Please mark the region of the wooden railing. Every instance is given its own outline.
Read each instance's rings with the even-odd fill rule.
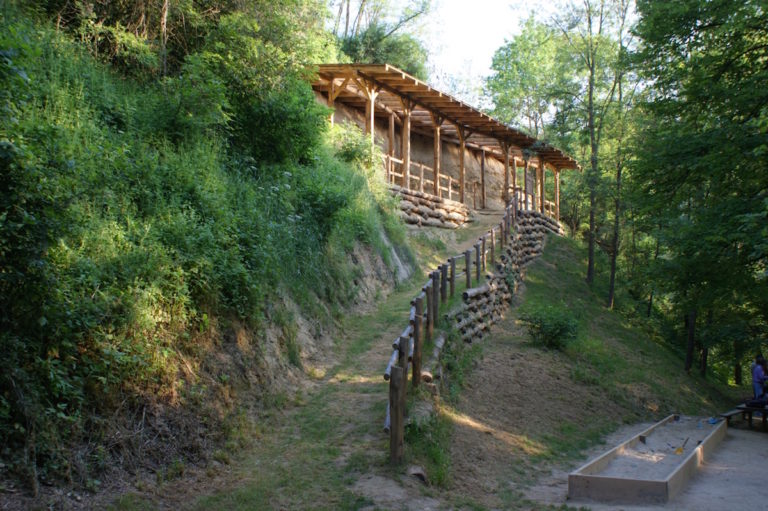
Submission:
[[[388,184],[396,184],[408,189],[429,193],[434,193],[434,169],[420,162],[411,162],[410,182],[406,184],[403,169],[403,160],[387,155],[382,155],[385,171],[385,179]],[[438,192],[439,196],[453,200],[459,197],[459,182],[449,175],[441,174]]]
[[[540,199],[535,193],[531,194],[530,192],[526,198],[525,190],[519,187],[515,188],[510,187],[510,192],[511,196],[515,197],[516,203],[520,205],[519,209],[526,211],[534,210],[535,211],[540,211]],[[551,218],[556,219],[555,202],[544,199],[544,214]]]
[[[510,236],[516,214],[515,200],[513,204],[506,207],[501,222],[481,236],[470,250],[452,257],[429,273],[429,277],[422,287],[421,291],[411,302],[407,326],[394,340],[392,353],[384,373],[384,379],[389,381],[389,399],[384,428],[390,435],[390,461],[396,465],[403,460],[404,450],[404,438],[405,412],[408,376],[409,368],[411,372],[411,383],[413,388],[417,388],[422,379],[422,353],[425,342],[432,341],[438,316],[439,306],[453,297],[463,276],[465,289],[470,289],[474,283],[480,285],[488,258],[492,267],[496,257],[510,240]],[[457,267],[462,265],[464,269],[457,274]]]

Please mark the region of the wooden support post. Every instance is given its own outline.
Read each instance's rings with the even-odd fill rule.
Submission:
[[[546,214],[545,207],[545,175],[546,171],[544,163],[540,157],[539,162],[539,171],[540,179],[539,183],[540,203],[540,211],[542,214]]]
[[[375,143],[375,101],[378,94],[378,87],[368,82],[357,82],[363,86],[363,91],[366,97],[365,114],[365,133],[370,136],[371,147],[373,147]]]
[[[482,269],[485,270],[486,268],[486,237],[484,234],[481,238],[481,261]]]
[[[441,264],[440,267],[440,289],[441,303],[445,303],[447,299],[448,285],[448,264]]]
[[[481,157],[481,205],[482,209],[486,209],[486,182],[485,177],[486,173],[485,164],[486,163],[485,150],[482,150]]]
[[[449,261],[450,267],[450,297],[453,297],[455,293],[455,284],[456,266],[456,262],[455,257],[451,257]]]
[[[558,222],[560,221],[560,170],[556,168],[555,173],[555,217]]]
[[[502,196],[505,206],[509,204],[510,201],[509,196],[509,186],[510,182],[509,177],[510,170],[509,165],[509,146],[508,142],[504,141],[499,141],[503,152],[504,160],[504,188]]]
[[[411,155],[410,133],[411,129],[411,114],[413,107],[413,103],[411,99],[401,98],[403,109],[402,132],[401,138],[402,146],[401,154],[403,162],[403,167],[402,171],[403,177],[403,187],[410,190],[410,177]]]
[[[475,252],[475,261],[476,275],[476,279],[479,286],[481,276],[481,272],[480,249],[480,243],[476,243],[474,246]]]
[[[467,250],[464,254],[465,258],[465,266],[466,272],[465,270],[466,289],[470,289],[472,287],[471,284],[472,267],[471,264],[471,250]]]
[[[492,227],[490,231],[490,258],[492,267],[493,267],[495,260],[495,231],[493,227]]]
[[[413,339],[414,345],[412,365],[412,384],[414,388],[418,386],[421,380],[422,353],[423,343],[422,327],[423,307],[423,297],[417,297],[414,302],[415,311],[415,315],[413,323]]]
[[[423,288],[426,298],[426,312],[427,316],[426,321],[426,327],[425,340],[429,342],[432,338],[434,326],[433,307],[432,278],[430,273],[430,279],[427,283]]]
[[[440,116],[433,113],[431,116],[434,126],[434,137],[433,146],[434,152],[433,156],[434,160],[433,170],[434,186],[434,195],[440,197],[441,197],[440,177],[441,167],[441,155],[442,151],[441,146],[441,125],[444,119]]]
[[[528,168],[529,170],[529,159],[524,159],[524,167],[523,171],[524,185],[524,203],[523,210],[529,210],[528,203],[530,190],[529,189]]]
[[[432,274],[433,281],[433,285],[432,289],[433,293],[433,310],[434,326],[436,327],[437,322],[439,317],[440,295],[440,270],[435,270]]]
[[[505,229],[505,224],[502,220],[499,225],[501,242],[502,249],[505,245],[507,240],[507,236],[508,234]]]
[[[449,175],[448,178],[448,199],[451,200],[452,200],[452,190],[453,180],[452,176]]]
[[[513,209],[513,220],[517,215],[517,204],[518,200],[517,185],[517,172],[518,174],[517,165],[517,159],[515,156],[512,161],[512,185],[513,195],[512,199]]]
[[[466,142],[466,132],[463,126],[457,125],[457,132],[459,139],[459,202],[464,203],[465,199],[465,164]]]
[[[404,408],[401,404],[403,400],[403,391],[406,384],[403,367],[394,366],[391,373],[389,389],[390,431],[390,460],[391,464],[396,465],[402,463],[404,454]]]

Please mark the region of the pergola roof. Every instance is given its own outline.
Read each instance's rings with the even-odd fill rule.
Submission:
[[[441,139],[459,144],[459,126],[464,131],[467,144],[499,155],[503,154],[502,143],[509,144],[512,153],[522,157],[522,150],[529,150],[532,156],[538,156],[546,163],[557,169],[580,169],[579,164],[571,157],[550,145],[534,138],[519,130],[515,129],[451,96],[432,87],[399,69],[387,64],[320,64],[318,68],[318,79],[313,82],[313,89],[328,93],[332,84],[338,91],[335,101],[360,109],[365,107],[368,95],[366,88],[378,89],[375,104],[375,115],[384,116],[394,113],[401,120],[404,114],[403,99],[412,101],[411,120],[413,131],[432,135],[436,119],[441,120]]]

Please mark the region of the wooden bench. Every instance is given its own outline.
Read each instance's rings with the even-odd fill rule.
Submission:
[[[743,417],[741,418],[746,418],[746,412],[742,410],[737,408],[738,409],[733,409],[726,412],[720,414],[719,416],[725,419],[726,419],[727,425],[730,426],[730,422],[732,417],[739,414]]]
[[[747,415],[749,426],[751,429],[753,426],[753,414],[757,412],[761,413],[762,425],[764,430],[768,430],[768,409],[765,407],[751,407],[744,404],[736,406],[736,409],[742,412]]]

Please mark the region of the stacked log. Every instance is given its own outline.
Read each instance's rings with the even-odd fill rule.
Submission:
[[[513,231],[510,236],[509,242],[504,245],[495,264],[486,275],[487,282],[481,286],[467,290],[462,294],[463,301],[462,305],[447,315],[448,320],[460,334],[461,338],[467,343],[482,339],[492,325],[501,318],[524,275],[524,270],[527,265],[542,253],[546,234],[550,232],[562,235],[563,231],[558,222],[536,212],[523,211],[519,214]]]
[[[390,191],[400,199],[400,208],[399,215],[407,224],[454,229],[469,221],[469,208],[462,203],[414,190],[410,190],[396,185],[390,185]]]

